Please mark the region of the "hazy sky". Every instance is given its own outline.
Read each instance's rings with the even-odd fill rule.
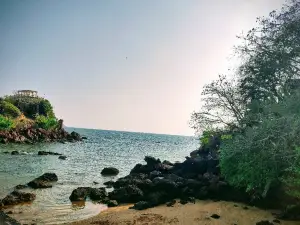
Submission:
[[[206,83],[213,79],[220,73],[226,71],[231,50],[237,40],[236,35],[253,27],[257,16],[267,15],[271,11],[280,7],[284,0],[109,0],[0,0],[0,95],[9,94],[18,89],[30,89],[37,90],[41,96],[45,96],[53,103],[57,117],[63,118],[67,126],[120,130],[189,135],[193,133],[188,124],[191,112],[199,109],[201,88]]]

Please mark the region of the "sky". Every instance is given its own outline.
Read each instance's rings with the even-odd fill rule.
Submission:
[[[192,135],[193,131],[188,124],[192,112],[199,110],[202,87],[226,71],[231,63],[230,58],[233,47],[238,41],[236,36],[254,27],[257,16],[267,16],[270,11],[280,8],[285,0],[117,0],[0,0],[0,96],[11,94],[15,90],[29,89],[38,91],[39,95],[50,100],[54,107],[56,116],[63,119],[66,126],[87,128],[185,135]]]

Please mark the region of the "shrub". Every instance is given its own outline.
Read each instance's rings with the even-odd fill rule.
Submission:
[[[12,119],[5,117],[1,115],[0,116],[0,130],[8,130],[13,128],[14,127],[14,123]]]
[[[1,101],[0,104],[0,114],[4,115],[5,116],[15,118],[21,115],[21,112],[17,107],[10,103],[6,101]]]
[[[48,129],[52,129],[56,127],[58,123],[57,119],[54,117],[46,117],[42,115],[38,115],[35,120],[36,125],[41,128],[48,130]]]
[[[283,176],[287,174],[287,170],[296,166],[299,159],[299,154],[297,154],[297,146],[300,146],[300,109],[299,94],[294,96],[286,97],[283,102],[275,103],[262,103],[258,112],[250,116],[252,120],[256,121],[255,126],[245,128],[243,132],[235,135],[230,139],[223,140],[220,150],[220,160],[221,172],[232,185],[239,187],[244,188],[248,191],[254,191],[260,195],[265,196],[272,184],[279,182]]]
[[[44,99],[42,99],[39,104],[39,114],[42,115],[46,116],[47,117],[55,117],[53,110],[53,108],[51,104],[48,100]]]

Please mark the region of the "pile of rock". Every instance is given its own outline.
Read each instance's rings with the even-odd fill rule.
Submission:
[[[4,199],[0,200],[0,209],[2,205],[3,206],[7,206],[14,205],[26,202],[30,202],[36,199],[36,195],[32,193],[28,193],[19,191],[20,189],[24,189],[30,187],[35,189],[42,188],[51,188],[53,183],[54,182],[58,181],[58,178],[56,174],[52,173],[46,173],[31,181],[26,185],[18,185],[16,186],[14,191],[7,195]]]
[[[7,143],[26,143],[47,142],[57,142],[55,141],[64,142],[70,142],[81,141],[82,137],[77,133],[73,131],[72,133],[69,133],[63,129],[59,129],[47,130],[40,128],[36,128],[30,127],[30,128],[14,130],[1,130],[0,133],[0,143],[6,144]]]
[[[139,164],[135,165],[128,176],[122,177],[115,182],[111,181],[104,183],[115,189],[109,193],[106,199],[116,200],[119,203],[137,203],[133,208],[142,209],[151,207],[166,203],[173,203],[175,198],[180,198],[182,203],[193,202],[197,199],[212,199],[238,201],[247,201],[249,197],[242,192],[233,188],[225,182],[220,175],[220,171],[218,166],[219,162],[218,158],[211,155],[209,151],[198,153],[193,152],[192,157],[186,157],[185,161],[181,163],[172,163],[168,161],[162,161],[149,156],[145,157],[145,165]],[[74,190],[70,198],[73,202],[75,193],[81,193],[82,198],[74,198],[81,201],[90,195],[91,188],[79,188]]]
[[[58,181],[58,178],[56,174],[54,173],[46,173],[31,181],[27,184],[28,186],[35,189],[42,188],[51,188],[53,183],[54,182]]]
[[[15,190],[4,198],[5,199],[0,200],[0,207],[1,205],[3,206],[14,205],[26,202],[30,202],[36,199],[36,195],[32,193],[27,193]]]
[[[92,200],[94,201],[98,201],[99,203],[106,204],[110,207],[117,206],[118,204],[119,203],[115,200],[111,200],[108,198],[108,194],[105,189],[106,188],[99,188],[83,187],[79,187],[72,191],[72,192],[69,198],[72,202],[79,201],[85,201],[88,197]]]

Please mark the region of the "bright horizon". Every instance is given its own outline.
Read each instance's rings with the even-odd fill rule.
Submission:
[[[182,0],[148,1],[130,0],[126,1],[70,0],[35,1],[1,0],[0,8],[0,96],[12,94],[13,90],[29,89],[38,91],[39,95],[48,99],[53,105],[57,117],[63,119],[66,126],[71,127],[181,135],[193,135],[193,131],[188,124],[192,111],[200,109],[200,98],[203,85],[216,78],[218,74],[226,72],[230,64],[228,60],[237,41],[236,35],[247,31],[255,26],[256,16],[268,16],[269,12],[282,6],[285,0],[212,0]]]

